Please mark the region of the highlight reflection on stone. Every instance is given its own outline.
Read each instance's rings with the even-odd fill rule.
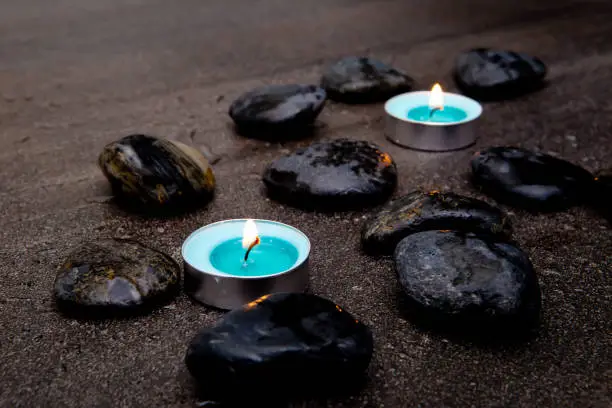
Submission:
[[[476,153],[471,162],[473,182],[487,194],[500,202],[517,207],[533,211],[558,211],[587,201],[593,184],[593,177],[591,173],[581,167],[561,159],[545,154],[533,152],[526,149],[515,147],[491,147]]]
[[[279,293],[265,296],[250,303],[242,309],[227,313],[215,326],[204,329],[192,339],[186,354],[185,361],[188,369],[204,388],[218,399],[247,399],[262,397],[268,399],[281,396],[294,397],[298,395],[332,392],[355,383],[358,378],[362,377],[370,362],[373,350],[373,340],[370,330],[341,307],[326,299],[311,294],[295,293]]]
[[[384,101],[389,98],[398,94],[411,91],[414,85],[414,80],[405,73],[377,60],[366,57],[348,57],[342,59],[329,67],[322,76],[321,85],[327,92],[331,100],[347,103],[367,103]]]
[[[402,239],[411,234],[429,230],[456,230],[466,232],[478,232],[506,236],[510,235],[510,222],[502,211],[481,200],[462,196],[454,193],[428,192],[415,191],[387,204],[364,224],[361,237],[363,250],[371,254],[392,254],[396,246]]]
[[[455,66],[454,77],[458,86],[466,95],[482,101],[490,101],[507,99],[519,96],[536,90],[544,86],[544,81],[547,71],[546,65],[540,59],[525,54],[509,51],[478,48],[462,54],[458,57]]]
[[[441,329],[458,329],[469,334],[482,333],[495,336],[496,332],[529,331],[538,323],[541,304],[541,296],[537,277],[528,256],[516,246],[498,239],[492,235],[483,235],[453,231],[426,231],[407,236],[397,246],[394,256],[397,275],[415,318]]]
[[[143,245],[136,241],[119,239],[108,239],[94,242],[87,242],[69,254],[59,269],[54,286],[54,294],[60,308],[66,312],[86,315],[113,315],[119,313],[134,312],[166,300],[178,292],[180,279],[180,267],[172,258],[163,253]]]
[[[232,103],[228,113],[235,123],[238,130],[242,135],[254,138],[268,140],[286,140],[299,138],[308,134],[312,129],[312,125],[324,106],[326,99],[326,93],[324,89],[314,85],[288,84],[290,85],[271,85],[258,88],[243,94]]]
[[[145,135],[131,135],[106,145],[99,157],[99,166],[111,185],[118,200],[127,206],[146,212],[171,211],[195,208],[205,206],[214,196],[215,180],[212,170],[204,156],[197,150],[179,142]]]
[[[263,181],[271,198],[304,209],[343,211],[376,205],[386,201],[393,192],[397,183],[397,172],[395,164],[390,155],[369,142],[343,139],[326,142],[316,143],[276,160],[267,167],[263,176]]]

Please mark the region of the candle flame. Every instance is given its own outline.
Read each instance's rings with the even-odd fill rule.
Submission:
[[[243,231],[242,245],[245,250],[253,246],[259,241],[258,232],[255,222],[251,219],[246,221]]]
[[[444,94],[441,86],[437,83],[432,87],[430,95],[429,104],[430,109],[443,110],[444,106]]]

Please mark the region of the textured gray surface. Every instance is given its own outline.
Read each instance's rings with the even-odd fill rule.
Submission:
[[[319,215],[290,209],[264,199],[259,175],[270,160],[308,141],[279,146],[234,137],[226,112],[232,99],[258,84],[315,81],[324,65],[343,55],[366,53],[405,69],[425,89],[437,80],[451,90],[450,72],[456,52],[476,45],[499,46],[536,54],[549,64],[551,85],[542,92],[512,102],[486,105],[477,147],[452,154],[413,153],[391,145],[382,137],[381,105],[351,107],[329,104],[321,116],[320,139],[343,137],[372,140],[387,149],[399,165],[401,195],[416,187],[449,189],[481,198],[466,181],[470,155],[476,148],[499,144],[515,144],[558,154],[591,170],[612,165],[610,84],[612,79],[612,5],[605,1],[373,0],[315,0],[299,2],[268,0],[181,1],[1,0],[0,5],[0,268],[0,407],[98,407],[156,406],[191,407],[198,403],[182,361],[188,342],[201,327],[211,324],[221,315],[182,297],[151,315],[131,320],[85,323],[64,318],[55,311],[51,290],[56,266],[69,250],[84,239],[114,236],[138,238],[172,254],[178,260],[180,244],[191,231],[204,224],[228,218],[256,217],[283,221],[302,229],[313,241],[311,290],[338,302],[373,328],[376,349],[368,386],[355,398],[296,404],[303,407],[501,407],[605,407],[610,405],[611,361],[610,322],[612,237],[610,225],[585,207],[550,215],[531,215],[515,210],[515,237],[532,258],[544,290],[544,319],[540,336],[526,344],[511,348],[484,348],[421,331],[398,313],[398,287],[389,261],[366,257],[359,252],[359,234],[363,214]],[[95,162],[104,144],[132,132],[148,132],[188,142],[193,129],[195,145],[216,158],[217,197],[208,209],[174,220],[141,220],[117,210],[107,202],[108,187]]]

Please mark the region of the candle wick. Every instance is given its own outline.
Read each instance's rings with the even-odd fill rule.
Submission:
[[[440,111],[443,109],[440,107],[437,107],[430,109],[429,115],[429,119],[431,119],[433,115],[436,111]]]
[[[247,262],[249,254],[254,247],[260,243],[260,239],[261,238],[257,237],[256,238],[253,242],[248,248],[244,257],[244,262]]]

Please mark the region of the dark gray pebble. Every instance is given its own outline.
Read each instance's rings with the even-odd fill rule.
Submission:
[[[267,167],[263,176],[263,181],[271,198],[304,209],[341,211],[361,208],[382,203],[393,193],[397,183],[397,173],[395,164],[390,155],[369,142],[343,139],[326,142],[316,143],[276,160]]]
[[[330,301],[312,294],[290,293],[279,293],[265,296],[250,303],[242,309],[229,312],[214,326],[203,330],[193,338],[186,353],[185,362],[189,371],[210,396],[220,400],[245,399],[249,401],[263,397],[268,400],[280,397],[291,397],[316,394],[324,394],[357,382],[369,365],[373,350],[373,340],[370,330],[341,307]]]
[[[326,90],[331,100],[347,103],[367,103],[383,101],[398,94],[411,91],[414,86],[414,80],[405,73],[377,60],[366,57],[347,57],[330,66],[323,74],[321,84]]]
[[[593,177],[590,172],[578,166],[566,161],[549,155],[533,152],[526,149],[515,147],[491,147],[476,153],[471,162],[473,181],[483,192],[501,202],[516,207],[534,211],[558,211],[587,201],[593,182]]]
[[[509,51],[479,48],[460,54],[455,63],[454,78],[459,88],[467,95],[482,101],[491,101],[509,99],[534,91],[543,87],[547,69],[544,63],[538,58],[521,53]]]
[[[371,254],[392,254],[397,244],[405,237],[411,234],[428,230],[455,230],[467,232],[476,232],[509,236],[511,231],[510,222],[505,214],[499,209],[481,200],[467,197],[452,193],[414,191],[387,204],[364,224],[361,237],[363,250]]]

